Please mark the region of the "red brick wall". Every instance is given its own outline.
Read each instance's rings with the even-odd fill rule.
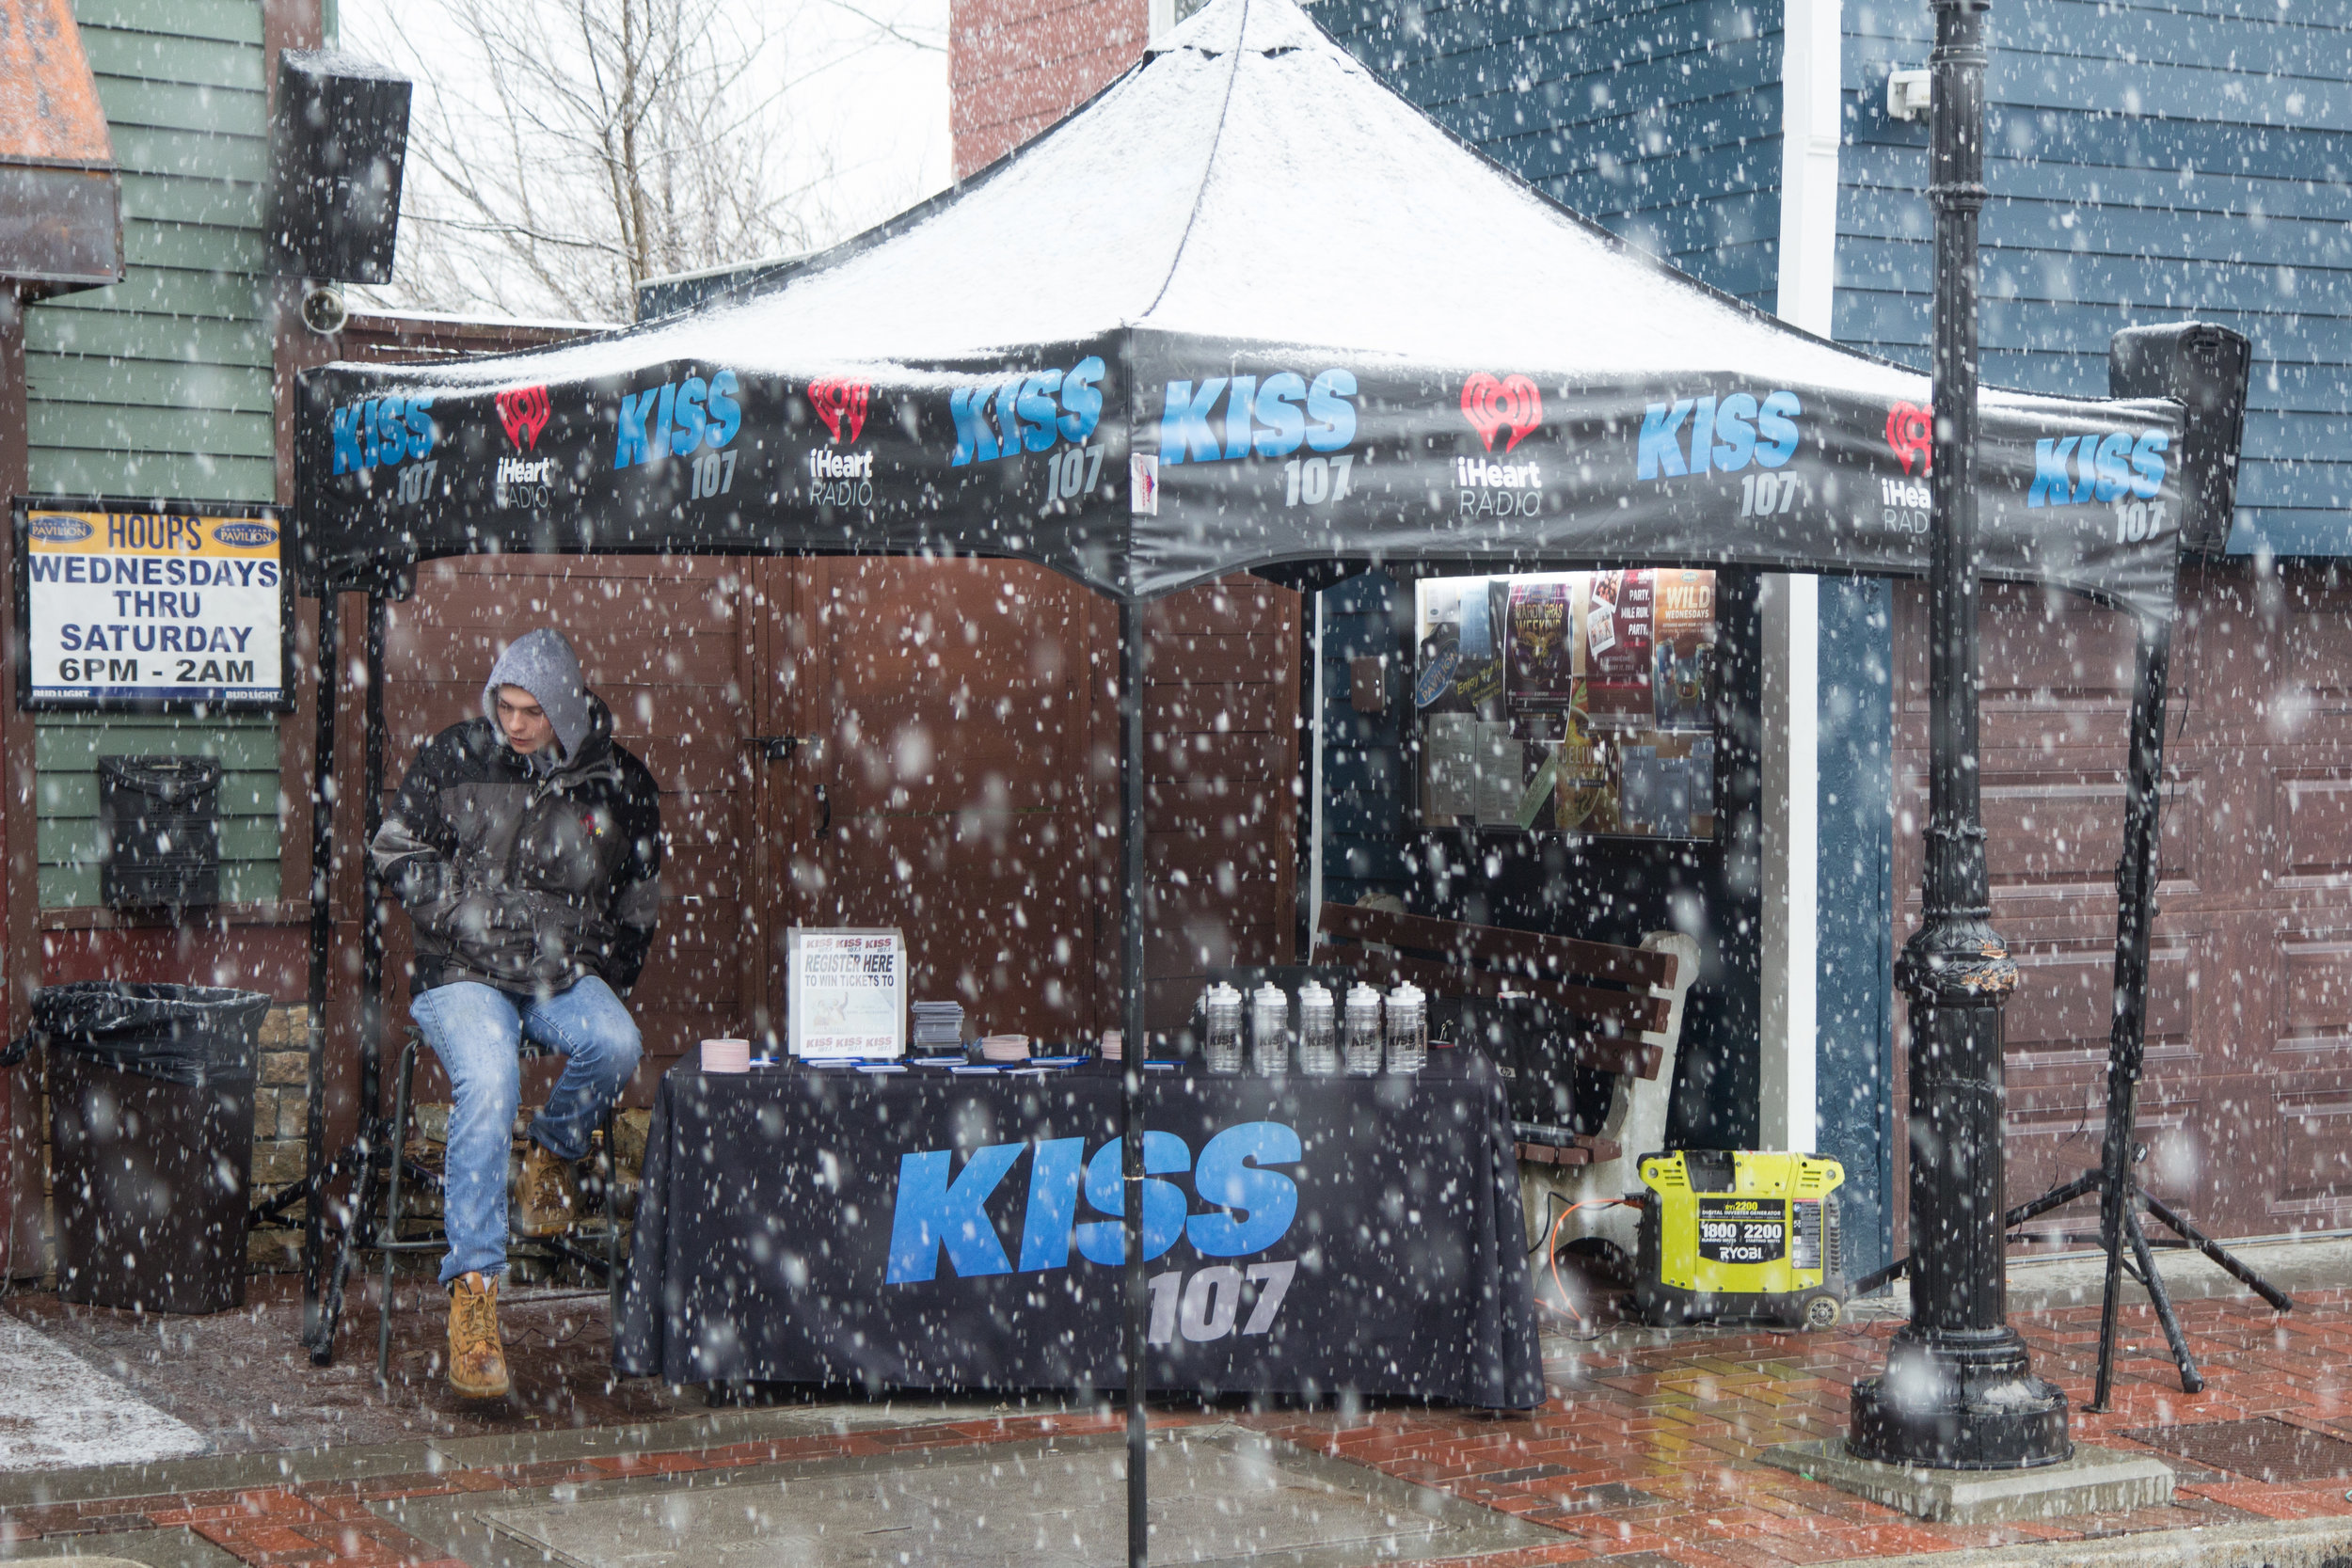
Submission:
[[[951,0],[950,38],[951,126],[956,178],[962,180],[1045,130],[1138,59],[1148,39],[1147,0]]]

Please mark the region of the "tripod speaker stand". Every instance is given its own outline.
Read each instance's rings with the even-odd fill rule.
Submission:
[[[2147,1152],[2134,1138],[2137,1090],[2143,1068],[2151,929],[2153,922],[2169,626],[2144,622],[2138,639],[2125,805],[2124,849],[2116,873],[2120,902],[2102,1164],[2005,1213],[2005,1230],[2095,1193],[2101,1197],[2101,1239],[2106,1259],[2096,1388],[2090,1411],[2105,1411],[2110,1402],[2121,1283],[2126,1272],[2145,1289],[2168,1339],[2185,1393],[2204,1387],[2139,1220],[2142,1210],[2281,1312],[2294,1310],[2293,1301],[2169,1206],[2142,1190],[2132,1169]],[[1865,1294],[1909,1272],[1908,1255],[1851,1284],[1852,1294]]]

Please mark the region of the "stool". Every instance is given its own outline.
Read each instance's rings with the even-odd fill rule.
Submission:
[[[405,1142],[413,1103],[413,1081],[422,1044],[421,1030],[411,1023],[397,1069],[394,1107],[386,1142],[389,1157],[389,1184],[382,1233],[372,1240],[382,1259],[379,1331],[378,1381],[389,1377],[394,1263],[400,1254],[445,1251],[446,1235],[405,1241],[400,1237],[404,1179],[438,1190],[444,1179],[405,1156]],[[571,1234],[550,1238],[526,1238],[509,1234],[509,1249],[535,1250],[542,1257],[566,1259],[601,1275],[607,1285],[611,1321],[617,1323],[626,1269],[620,1248],[619,1182],[613,1109],[608,1105],[601,1119],[606,1173],[600,1184],[603,1225],[590,1228],[576,1225]],[[520,1058],[525,1061],[553,1053],[552,1049],[526,1038],[520,1042]],[[576,1240],[603,1243],[601,1255],[575,1243]]]

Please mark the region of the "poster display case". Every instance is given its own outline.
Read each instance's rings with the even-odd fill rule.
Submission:
[[[1536,575],[1423,578],[1416,584],[1413,726],[1418,743],[1420,812],[1423,825],[1691,841],[1711,839],[1716,832],[1716,580],[1711,569],[1624,569]]]

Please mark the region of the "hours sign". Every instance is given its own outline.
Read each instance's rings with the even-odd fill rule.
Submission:
[[[26,654],[20,665],[20,696],[34,708],[203,708],[210,711],[284,710],[288,705],[289,597],[282,526],[275,514],[197,506],[130,510],[103,503],[72,502],[47,508],[20,505],[17,514],[17,589]]]

